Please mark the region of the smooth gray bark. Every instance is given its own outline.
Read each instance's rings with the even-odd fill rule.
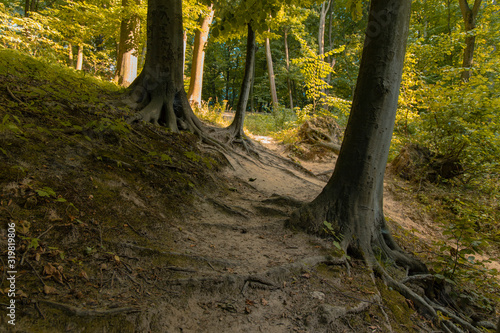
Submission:
[[[147,50],[145,64],[143,70],[130,87],[132,100],[138,103],[137,107],[142,110],[128,122],[140,120],[161,124],[176,132],[180,130],[189,130],[200,135],[202,131],[202,124],[192,111],[188,101],[183,82],[184,73],[183,69],[184,51],[182,16],[182,0],[149,0],[147,18]]]
[[[268,72],[270,87],[271,99],[272,97],[272,103],[274,111],[277,111],[278,107],[278,101],[276,87],[274,70],[273,65],[272,55],[271,51],[270,42],[269,38],[266,38],[265,47],[265,51],[267,64]]]
[[[120,27],[120,36],[117,59],[117,67],[115,75],[115,82],[122,86],[126,87],[130,85],[137,76],[137,52],[136,48],[140,25],[140,20],[139,16],[134,14],[134,15],[122,19]],[[131,0],[122,0],[122,7],[125,8],[131,5]],[[135,0],[136,4],[140,4],[140,0]]]
[[[251,85],[252,83],[253,71],[255,60],[256,43],[255,40],[255,33],[250,23],[248,25],[247,45],[246,54],[245,71],[243,79],[236,111],[234,119],[229,128],[233,133],[234,137],[238,139],[244,138],[243,126],[246,109],[248,102]]]
[[[208,12],[201,20],[201,27],[195,31],[193,55],[191,70],[190,84],[188,91],[188,99],[190,103],[199,106],[201,105],[201,101],[203,81],[204,64],[205,54],[205,46],[207,42],[209,33],[209,27],[212,22],[214,14],[213,5],[212,5],[207,8]]]
[[[285,58],[286,62],[287,78],[287,85],[289,97],[290,108],[292,111],[294,107],[293,103],[292,84],[290,77],[290,62],[289,58],[288,37],[288,30],[289,29],[285,28],[284,33]]]
[[[387,227],[383,211],[383,181],[394,125],[409,25],[411,0],[372,0],[362,57],[352,108],[342,145],[333,175],[321,193],[310,203],[304,206],[291,217],[289,224],[314,233],[323,233],[324,221],[332,223],[335,233],[341,240],[342,247],[352,255],[363,257],[369,266],[375,266],[377,255],[407,267],[413,272],[426,271],[425,265],[405,254],[394,241]]]

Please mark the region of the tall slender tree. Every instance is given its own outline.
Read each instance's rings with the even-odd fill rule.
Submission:
[[[475,44],[475,35],[473,31],[476,26],[476,21],[477,15],[479,11],[482,0],[475,0],[472,9],[469,5],[467,0],[459,0],[460,7],[462,14],[465,26],[465,30],[467,34],[465,41],[466,45],[464,51],[463,62],[462,66],[464,70],[461,75],[463,81],[468,81],[470,78],[472,73],[471,68],[473,63],[473,59]]]
[[[269,79],[270,91],[273,109],[276,111],[278,107],[278,100],[276,88],[275,76],[274,71],[273,62],[269,37],[266,37],[265,44],[265,50],[267,66]]]
[[[115,82],[125,87],[131,84],[137,75],[137,39],[139,34],[140,22],[140,16],[134,13],[131,14],[126,11],[132,7],[132,0],[122,0],[122,6],[126,14],[122,19],[120,27],[120,37],[118,49],[117,62],[115,77]],[[134,0],[135,5],[140,5],[140,0]]]
[[[212,22],[214,16],[213,3],[207,9],[207,13],[201,17],[201,27],[195,31],[194,43],[193,58],[192,62],[190,83],[188,93],[188,100],[193,104],[200,105],[201,101],[203,81],[204,64],[205,54],[205,49],[208,38],[210,25]]]
[[[246,58],[244,75],[237,105],[236,113],[232,122],[228,129],[233,138],[244,143],[246,138],[243,131],[244,120],[249,97],[250,90],[252,85],[253,75],[254,71],[253,70],[255,62],[256,42],[256,36],[251,23],[247,23],[247,28],[248,32],[247,39]]]

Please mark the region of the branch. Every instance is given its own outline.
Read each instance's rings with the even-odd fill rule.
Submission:
[[[475,18],[476,17],[480,7],[482,0],[475,0],[475,2],[472,9],[472,13],[474,20]]]

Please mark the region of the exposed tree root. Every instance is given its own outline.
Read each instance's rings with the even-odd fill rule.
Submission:
[[[229,206],[212,198],[208,198],[207,200],[226,213],[230,214],[231,215],[238,216],[242,217],[246,219],[250,218],[245,214],[236,209]],[[251,212],[247,211],[245,212],[251,214]],[[242,209],[241,207],[240,210]]]
[[[141,312],[141,310],[137,308],[132,307],[128,307],[105,309],[95,309],[93,310],[80,308],[67,304],[60,303],[47,300],[37,300],[36,303],[42,303],[47,305],[61,310],[71,315],[82,317],[100,317],[120,314],[124,313],[128,313]]]
[[[140,251],[146,251],[155,254],[170,256],[176,256],[188,258],[198,261],[203,262],[210,264],[217,264],[226,267],[233,267],[237,265],[237,263],[232,261],[219,259],[207,258],[199,256],[190,255],[174,252],[166,252],[154,249],[133,244],[127,243],[122,243],[121,246],[123,246]]]
[[[287,196],[283,196],[276,194],[274,194],[269,198],[261,201],[262,203],[271,204],[282,206],[287,206],[297,208],[301,207],[304,203],[304,202],[295,199]]]
[[[418,281],[429,281],[433,282],[432,275],[427,274],[418,276],[414,276],[408,277],[399,282],[395,280],[378,264],[374,271],[383,278],[387,285],[397,291],[406,298],[412,301],[423,315],[427,318],[431,320],[437,325],[446,332],[463,333],[466,328],[467,332],[478,333],[482,333],[477,327],[483,327],[491,329],[495,329],[495,325],[489,322],[483,321],[475,323],[462,318],[453,311],[443,306],[438,305],[426,296],[420,296],[403,284]],[[437,313],[439,312],[449,319],[441,320]]]

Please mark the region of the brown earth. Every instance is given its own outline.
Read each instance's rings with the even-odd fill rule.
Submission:
[[[284,228],[284,221],[297,206],[312,199],[320,192],[333,169],[335,157],[316,162],[293,163],[279,154],[282,148],[268,138],[264,138],[275,153],[262,147],[258,148],[259,158],[253,158],[244,153],[225,153],[226,166],[188,182],[187,190],[168,194],[169,201],[164,201],[161,182],[169,178],[140,179],[140,174],[131,174],[133,162],[123,162],[130,171],[118,169],[114,158],[104,161],[111,173],[98,172],[82,175],[71,180],[80,197],[80,208],[85,202],[91,206],[98,199],[111,201],[99,203],[108,211],[82,209],[79,214],[68,207],[65,211],[48,204],[41,207],[41,197],[31,208],[28,194],[41,174],[4,185],[2,205],[10,220],[26,215],[24,210],[42,209],[45,223],[39,224],[39,248],[26,249],[27,242],[19,250],[24,258],[18,278],[20,304],[15,332],[28,332],[428,332],[435,331],[432,324],[418,314],[411,303],[373,277],[361,262],[352,259],[348,268],[338,260],[339,254],[331,241]],[[424,215],[415,222],[415,212],[395,199],[388,184],[384,209],[401,240],[411,239],[401,230],[408,229],[417,236],[432,237],[436,230]],[[70,153],[64,159],[74,166],[83,165],[86,152]],[[56,179],[64,180],[69,167],[58,164]],[[413,240],[403,246],[410,250],[419,249],[419,245]],[[214,149],[202,145],[198,156],[204,156]],[[9,328],[4,315],[0,325]],[[209,157],[223,161],[223,157],[216,154]],[[99,211],[109,216],[99,217]],[[1,302],[7,302],[5,293]],[[191,174],[200,172],[193,168]]]

